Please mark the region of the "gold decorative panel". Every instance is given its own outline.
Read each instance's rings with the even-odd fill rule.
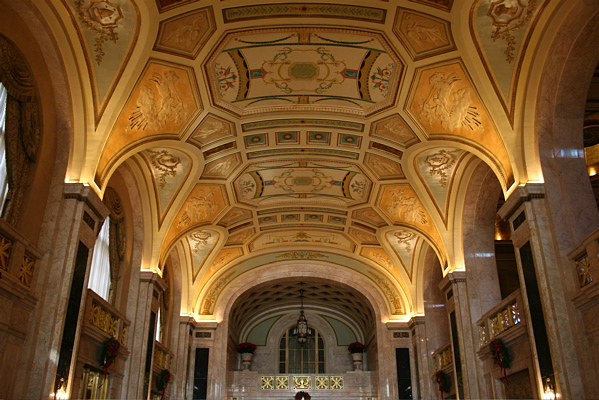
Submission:
[[[316,386],[315,389],[329,389],[329,377],[325,376],[319,376],[315,377],[315,382]]]
[[[21,267],[19,273],[18,279],[27,286],[30,287],[32,281],[34,270],[35,265],[35,261],[31,258],[24,254]]]
[[[294,389],[311,389],[311,377],[309,376],[295,376],[293,377],[294,383]]]
[[[344,387],[344,380],[343,376],[331,376],[330,379],[330,389],[343,389]]]
[[[270,389],[274,389],[274,377],[272,376],[262,376],[261,379],[261,389],[263,390]]]
[[[110,312],[106,310],[96,302],[92,303],[91,311],[89,317],[89,323],[92,325],[97,327],[112,337],[117,337],[118,319],[113,316]]]
[[[163,351],[156,347],[154,357],[154,362],[155,364],[163,369],[168,369],[169,365],[169,355]]]
[[[589,259],[587,253],[585,255],[576,260],[576,269],[579,279],[580,287],[583,287],[594,281],[593,280],[593,275],[590,263],[589,264]]]
[[[287,376],[277,376],[276,379],[276,389],[289,389],[289,377]]]
[[[7,271],[8,269],[8,262],[10,255],[12,247],[12,242],[3,236],[0,235],[0,269]]]

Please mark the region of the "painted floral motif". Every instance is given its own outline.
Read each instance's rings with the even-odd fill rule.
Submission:
[[[190,240],[194,243],[193,247],[193,251],[196,252],[200,251],[200,246],[208,244],[208,240],[213,236],[210,232],[202,231],[197,231],[189,235]]]
[[[96,55],[95,60],[98,65],[102,62],[105,55],[103,47],[104,43],[108,41],[112,42],[116,44],[118,40],[118,33],[114,30],[118,28],[118,22],[123,18],[123,14],[119,6],[113,4],[108,1],[92,0],[86,9],[85,6],[85,0],[75,0],[74,4],[80,21],[84,27],[96,33],[96,38],[94,48]]]
[[[390,63],[387,67],[383,68],[379,67],[376,67],[376,71],[371,75],[371,80],[373,84],[373,88],[378,90],[382,93],[383,97],[386,97],[389,89],[389,85],[392,77],[393,72],[394,64]]]
[[[492,41],[503,40],[508,44],[504,52],[507,63],[512,63],[515,59],[514,54],[516,47],[516,39],[513,33],[523,28],[530,20],[537,6],[537,0],[529,0],[526,6],[522,0],[497,0],[492,2],[487,15],[492,19],[495,30],[491,35]]]
[[[219,63],[215,63],[215,72],[221,97],[224,97],[227,91],[234,88],[237,81],[237,76],[233,70],[231,66],[223,67]]]

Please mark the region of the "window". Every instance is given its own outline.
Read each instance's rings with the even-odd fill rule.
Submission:
[[[88,288],[92,290],[104,299],[104,300],[109,301],[109,297],[111,281],[110,272],[109,238],[110,224],[110,218],[106,218],[100,231],[94,247],[90,275],[88,284]]]
[[[161,310],[162,307],[159,307],[157,315],[157,325],[156,329],[155,340],[159,342],[162,342],[162,320],[163,318]]]
[[[2,212],[8,190],[8,180],[6,162],[5,129],[6,110],[7,96],[7,92],[3,85],[0,82],[0,215]]]
[[[279,346],[279,373],[325,373],[325,347],[323,338],[316,329],[310,328],[314,334],[309,337],[307,342],[301,347],[296,337],[292,335],[293,327],[287,330],[281,338]]]

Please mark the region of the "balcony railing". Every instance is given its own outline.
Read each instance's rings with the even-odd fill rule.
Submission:
[[[432,356],[435,369],[435,373],[436,372],[443,370],[447,367],[453,363],[451,346],[449,343],[439,348],[439,349],[434,352]]]
[[[123,346],[127,347],[127,335],[130,322],[116,308],[106,301],[93,291],[88,288],[86,303],[86,324],[103,332],[109,336],[117,339]]]
[[[488,344],[503,333],[524,322],[523,314],[521,312],[522,308],[522,298],[520,288],[507,297],[491,310],[484,315],[477,323],[479,332],[479,346],[481,347]]]
[[[23,237],[9,225],[0,220],[0,273],[10,277],[15,281],[27,288],[31,288],[35,274],[36,265],[41,256],[37,250]]]

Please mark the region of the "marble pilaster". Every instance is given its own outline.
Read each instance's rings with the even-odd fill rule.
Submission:
[[[16,367],[30,372],[26,374],[18,374],[15,383],[14,398],[47,398],[53,390],[53,385],[58,361],[62,335],[78,246],[81,243],[90,249],[88,264],[101,221],[109,213],[91,187],[81,184],[65,184],[62,198],[58,201],[56,214],[51,215],[44,225],[53,227],[53,232],[44,232],[52,236],[52,241],[37,267],[40,271],[32,289],[41,300],[35,310],[24,346],[25,350],[22,364]],[[72,352],[76,354],[78,339],[76,341]],[[85,290],[80,303],[85,303]],[[83,312],[83,307],[81,307],[79,317]],[[72,357],[71,367],[76,357]]]
[[[525,306],[528,307],[527,297],[519,249],[529,241],[533,255],[535,272],[539,289],[555,377],[557,381],[557,389],[563,399],[587,398],[581,377],[579,354],[577,347],[581,344],[580,334],[583,330],[577,328],[576,318],[572,313],[572,305],[566,295],[577,285],[572,272],[573,265],[566,259],[560,255],[557,230],[560,228],[554,223],[545,194],[545,185],[538,183],[519,186],[499,211],[501,217],[511,221],[512,236],[516,249],[518,265]],[[529,327],[533,357],[536,357],[534,333]],[[527,220],[514,228],[514,220],[523,213]],[[539,387],[543,387],[538,374]]]

